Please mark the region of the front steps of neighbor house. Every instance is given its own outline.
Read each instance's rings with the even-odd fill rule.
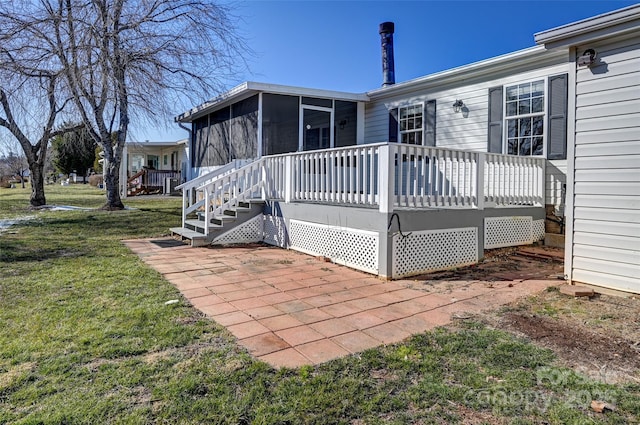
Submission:
[[[259,200],[250,200],[246,202],[239,202],[237,206],[224,210],[223,214],[212,217],[207,225],[203,212],[198,212],[195,218],[185,220],[184,227],[175,227],[170,229],[174,237],[178,237],[182,240],[189,240],[192,247],[198,247],[208,245],[227,232],[262,213],[265,201]],[[208,226],[208,233],[204,230]]]

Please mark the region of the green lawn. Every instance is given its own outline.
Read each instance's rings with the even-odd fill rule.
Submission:
[[[250,424],[325,424],[498,423],[535,424],[634,423],[640,416],[640,384],[613,386],[592,381],[556,366],[553,353],[471,321],[451,330],[443,328],[411,338],[403,344],[384,347],[315,367],[277,371],[249,356],[222,327],[204,317],[181,298],[177,290],[120,243],[122,239],[162,235],[180,222],[180,198],[125,200],[132,209],[118,212],[90,211],[27,211],[29,189],[0,189],[0,219],[32,216],[0,234],[0,423],[43,424],[165,423]],[[104,202],[102,192],[87,185],[45,187],[49,204],[100,207]],[[604,415],[591,412],[588,405],[593,397],[616,403],[616,411]],[[181,299],[178,304],[164,305],[170,299]]]

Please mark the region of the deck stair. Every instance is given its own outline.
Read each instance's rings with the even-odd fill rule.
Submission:
[[[265,201],[260,197],[262,186],[259,171],[259,162],[237,161],[219,169],[177,187],[183,191],[182,227],[170,228],[173,235],[183,240],[190,240],[192,246],[202,246],[210,244],[217,238],[229,231],[262,213]]]
[[[183,240],[191,240],[191,246],[202,246],[210,244],[219,236],[239,225],[244,223],[262,213],[264,201],[260,200],[251,200],[247,202],[240,202],[238,206],[223,211],[223,214],[211,217],[207,226],[204,212],[198,212],[195,218],[185,220],[185,225],[182,227],[175,227],[170,229],[173,235]]]

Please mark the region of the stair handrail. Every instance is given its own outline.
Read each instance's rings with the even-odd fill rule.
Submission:
[[[183,199],[182,200],[182,226],[185,227],[186,218],[188,214],[205,205],[205,197],[198,199],[197,194],[203,191],[203,188],[212,183],[223,175],[228,174],[254,161],[253,159],[236,159],[223,166],[203,175],[188,181],[180,185],[176,186],[176,190],[182,190]]]
[[[127,179],[127,183],[131,183],[131,182],[144,174],[146,170],[143,168],[133,175],[131,176]]]
[[[212,180],[217,177],[223,174],[229,173],[250,163],[254,161],[254,159],[236,159],[214,170],[176,186],[176,189],[180,189],[203,186],[201,185],[208,180]]]
[[[223,216],[225,210],[238,206],[239,202],[250,199],[255,199],[255,194],[260,193],[260,199],[262,199],[262,191],[264,183],[263,178],[263,166],[265,162],[265,158],[261,158],[233,171],[220,176],[201,186],[197,189],[204,191],[204,201],[205,209],[204,220],[205,224],[204,229],[204,234],[208,236],[211,219],[217,215]]]
[[[146,172],[146,168],[143,168],[137,172],[133,175],[127,179],[127,184],[126,188],[128,193],[134,190],[141,189],[144,185],[144,176]]]

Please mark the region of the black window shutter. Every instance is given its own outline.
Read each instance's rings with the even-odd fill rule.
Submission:
[[[424,146],[436,146],[436,100],[434,99],[426,102],[425,107],[425,123]]]
[[[560,75],[549,77],[548,86],[548,122],[547,145],[547,159],[566,159],[567,155],[567,127],[568,83],[568,73]]]
[[[389,136],[388,134],[389,143],[398,143],[398,130],[397,109],[389,110]]]
[[[488,146],[487,151],[491,153],[502,153],[503,125],[503,89],[502,85],[497,87],[489,88],[488,111]]]

